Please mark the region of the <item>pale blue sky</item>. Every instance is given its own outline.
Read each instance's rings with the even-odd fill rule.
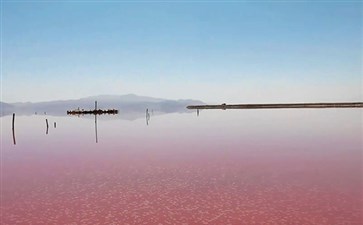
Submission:
[[[168,98],[190,98],[203,100],[207,102],[268,102],[291,101],[351,101],[362,100],[362,2],[328,2],[286,2],[282,1],[248,2],[125,2],[116,1],[106,2],[64,1],[52,2],[2,1],[2,101],[6,102],[69,99],[101,94],[125,94],[129,93]]]

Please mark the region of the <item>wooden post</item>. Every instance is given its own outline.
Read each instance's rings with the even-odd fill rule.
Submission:
[[[97,101],[95,101],[95,111],[97,111]]]
[[[46,118],[46,134],[48,134],[49,124],[48,125],[48,120]]]
[[[14,131],[15,118],[15,113],[13,113],[12,122],[12,128]]]
[[[56,122],[54,122],[54,128],[56,128]]]
[[[16,145],[15,132],[15,113],[13,113],[12,122],[12,127],[13,141],[14,145]]]

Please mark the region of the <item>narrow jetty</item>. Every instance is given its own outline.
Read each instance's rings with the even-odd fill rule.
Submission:
[[[192,105],[186,107],[189,109],[223,109],[221,110],[230,109],[273,109],[294,108],[362,108],[363,106],[363,102],[340,102],[338,103],[288,103],[266,104],[225,104],[225,103],[218,105]]]

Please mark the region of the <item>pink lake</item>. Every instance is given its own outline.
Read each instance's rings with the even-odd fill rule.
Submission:
[[[98,144],[95,140],[95,123],[92,117],[56,117],[43,115],[17,116],[15,130],[17,144],[13,144],[10,116],[1,117],[1,224],[7,225],[22,224],[109,224],[210,224],[303,225],[307,224],[328,225],[363,225],[363,173],[362,160],[363,146],[362,109],[292,109],[287,110],[203,110],[198,117],[195,113],[152,115],[148,125],[143,117],[132,121],[116,119],[106,115],[98,117],[97,126]],[[45,121],[47,117],[51,125],[46,135]],[[53,128],[53,122],[57,122],[57,127]]]

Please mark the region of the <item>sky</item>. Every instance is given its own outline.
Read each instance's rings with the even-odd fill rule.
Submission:
[[[211,103],[239,103],[333,101],[363,101],[362,50],[363,3],[359,1],[258,1],[133,1],[1,1],[1,101],[6,102],[46,101],[64,99],[72,99],[103,94],[133,94],[172,99],[196,99]]]

